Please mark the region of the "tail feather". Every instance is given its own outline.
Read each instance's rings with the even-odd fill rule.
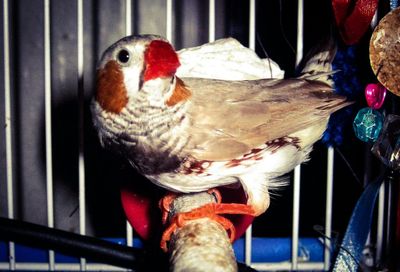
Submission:
[[[301,71],[298,77],[303,79],[316,80],[323,82],[333,87],[333,82],[332,75],[336,72],[332,70],[332,62],[335,56],[336,52],[336,45],[331,39],[327,42],[323,43],[319,46],[312,49],[299,65]]]

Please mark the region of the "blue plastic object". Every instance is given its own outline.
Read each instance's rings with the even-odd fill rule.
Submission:
[[[279,262],[291,260],[291,238],[259,238],[255,237],[252,241],[252,262]],[[324,244],[317,238],[299,238],[299,257],[308,261],[315,262],[322,262],[323,260]],[[48,262],[48,254],[46,250],[39,249],[23,246],[16,243],[16,261],[19,262],[34,262],[32,263]],[[245,243],[244,239],[239,239],[233,244],[237,261],[244,262],[245,250]],[[56,252],[55,258],[57,263],[79,263],[80,259],[63,255]],[[7,243],[0,242],[0,262],[8,262],[8,248]],[[126,244],[125,239],[105,239],[121,244]],[[135,238],[133,244],[137,247],[141,248],[143,246],[141,241]]]
[[[258,238],[256,237],[252,239],[252,254],[251,258],[252,262],[276,262],[291,261],[291,238]],[[324,245],[318,238],[299,238],[299,258],[313,262],[323,262]],[[244,239],[240,239],[233,244],[237,261],[241,262],[245,262],[245,243]]]
[[[349,223],[333,268],[333,272],[340,272],[342,271],[355,272],[359,271],[359,264],[361,260],[364,247],[369,233],[373,215],[375,203],[381,185],[384,180],[384,176],[378,178],[375,182],[369,184],[359,199],[354,209]]]

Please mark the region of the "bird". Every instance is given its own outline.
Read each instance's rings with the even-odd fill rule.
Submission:
[[[247,205],[251,207],[254,217],[263,214],[270,206],[270,192],[283,184],[281,177],[308,159],[314,143],[320,139],[327,125],[330,114],[350,104],[347,98],[334,93],[331,73],[332,50],[322,51],[310,58],[298,78],[278,79],[230,80],[188,77],[177,77],[177,71],[181,64],[179,56],[169,41],[159,35],[133,35],[122,38],[106,49],[98,64],[96,80],[97,84],[91,105],[93,123],[102,146],[125,157],[133,168],[153,183],[172,192],[187,193],[200,192],[223,186],[240,185],[246,194]]]

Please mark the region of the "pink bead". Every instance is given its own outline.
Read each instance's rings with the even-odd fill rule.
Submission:
[[[383,104],[385,99],[386,93],[386,88],[384,87],[379,83],[375,84],[368,84],[365,89],[365,95],[368,106],[374,109],[380,109]]]

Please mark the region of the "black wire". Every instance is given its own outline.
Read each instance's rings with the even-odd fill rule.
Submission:
[[[362,182],[361,182],[353,168],[350,163],[345,156],[341,151],[339,147],[335,147],[334,150],[335,151],[339,154],[343,161],[346,165],[350,171],[352,175],[356,181],[360,186],[362,186]]]
[[[87,259],[93,261],[129,268],[135,271],[155,271],[164,272],[168,271],[168,262],[164,253],[162,257],[156,252],[146,252],[145,250],[121,245],[99,239],[93,237],[85,236],[26,222],[18,220],[4,218],[0,217],[0,240],[7,241],[11,241],[33,247],[48,250],[50,249],[70,256]],[[257,271],[239,262],[238,267],[239,272],[244,272]]]
[[[262,42],[258,33],[257,32],[256,37],[258,42],[264,54],[268,61],[268,64],[270,73],[270,77],[273,78],[273,74],[271,64],[271,59],[270,59],[268,54]]]
[[[325,235],[323,232],[324,228],[321,226],[317,226],[317,225],[313,227],[314,231],[315,231],[322,237],[334,242],[334,249],[336,248],[337,250],[336,257],[338,257],[338,252],[339,254],[340,249],[343,249],[357,264],[359,268],[360,266],[360,264],[356,257],[345,247],[341,245],[341,241],[338,241],[338,239],[334,239]],[[333,263],[332,263],[333,265],[335,264]],[[332,267],[333,269],[333,266]]]
[[[90,260],[119,266],[133,269],[143,262],[145,253],[144,250],[125,246],[106,241],[100,239],[51,228],[18,220],[14,220],[0,217],[0,240],[11,241],[34,247],[45,249],[50,249],[67,255],[86,258]]]
[[[296,55],[296,51],[290,42],[285,33],[284,29],[283,22],[282,18],[283,14],[282,0],[280,0],[279,3],[279,22],[280,30],[285,41],[290,48],[292,52]]]

